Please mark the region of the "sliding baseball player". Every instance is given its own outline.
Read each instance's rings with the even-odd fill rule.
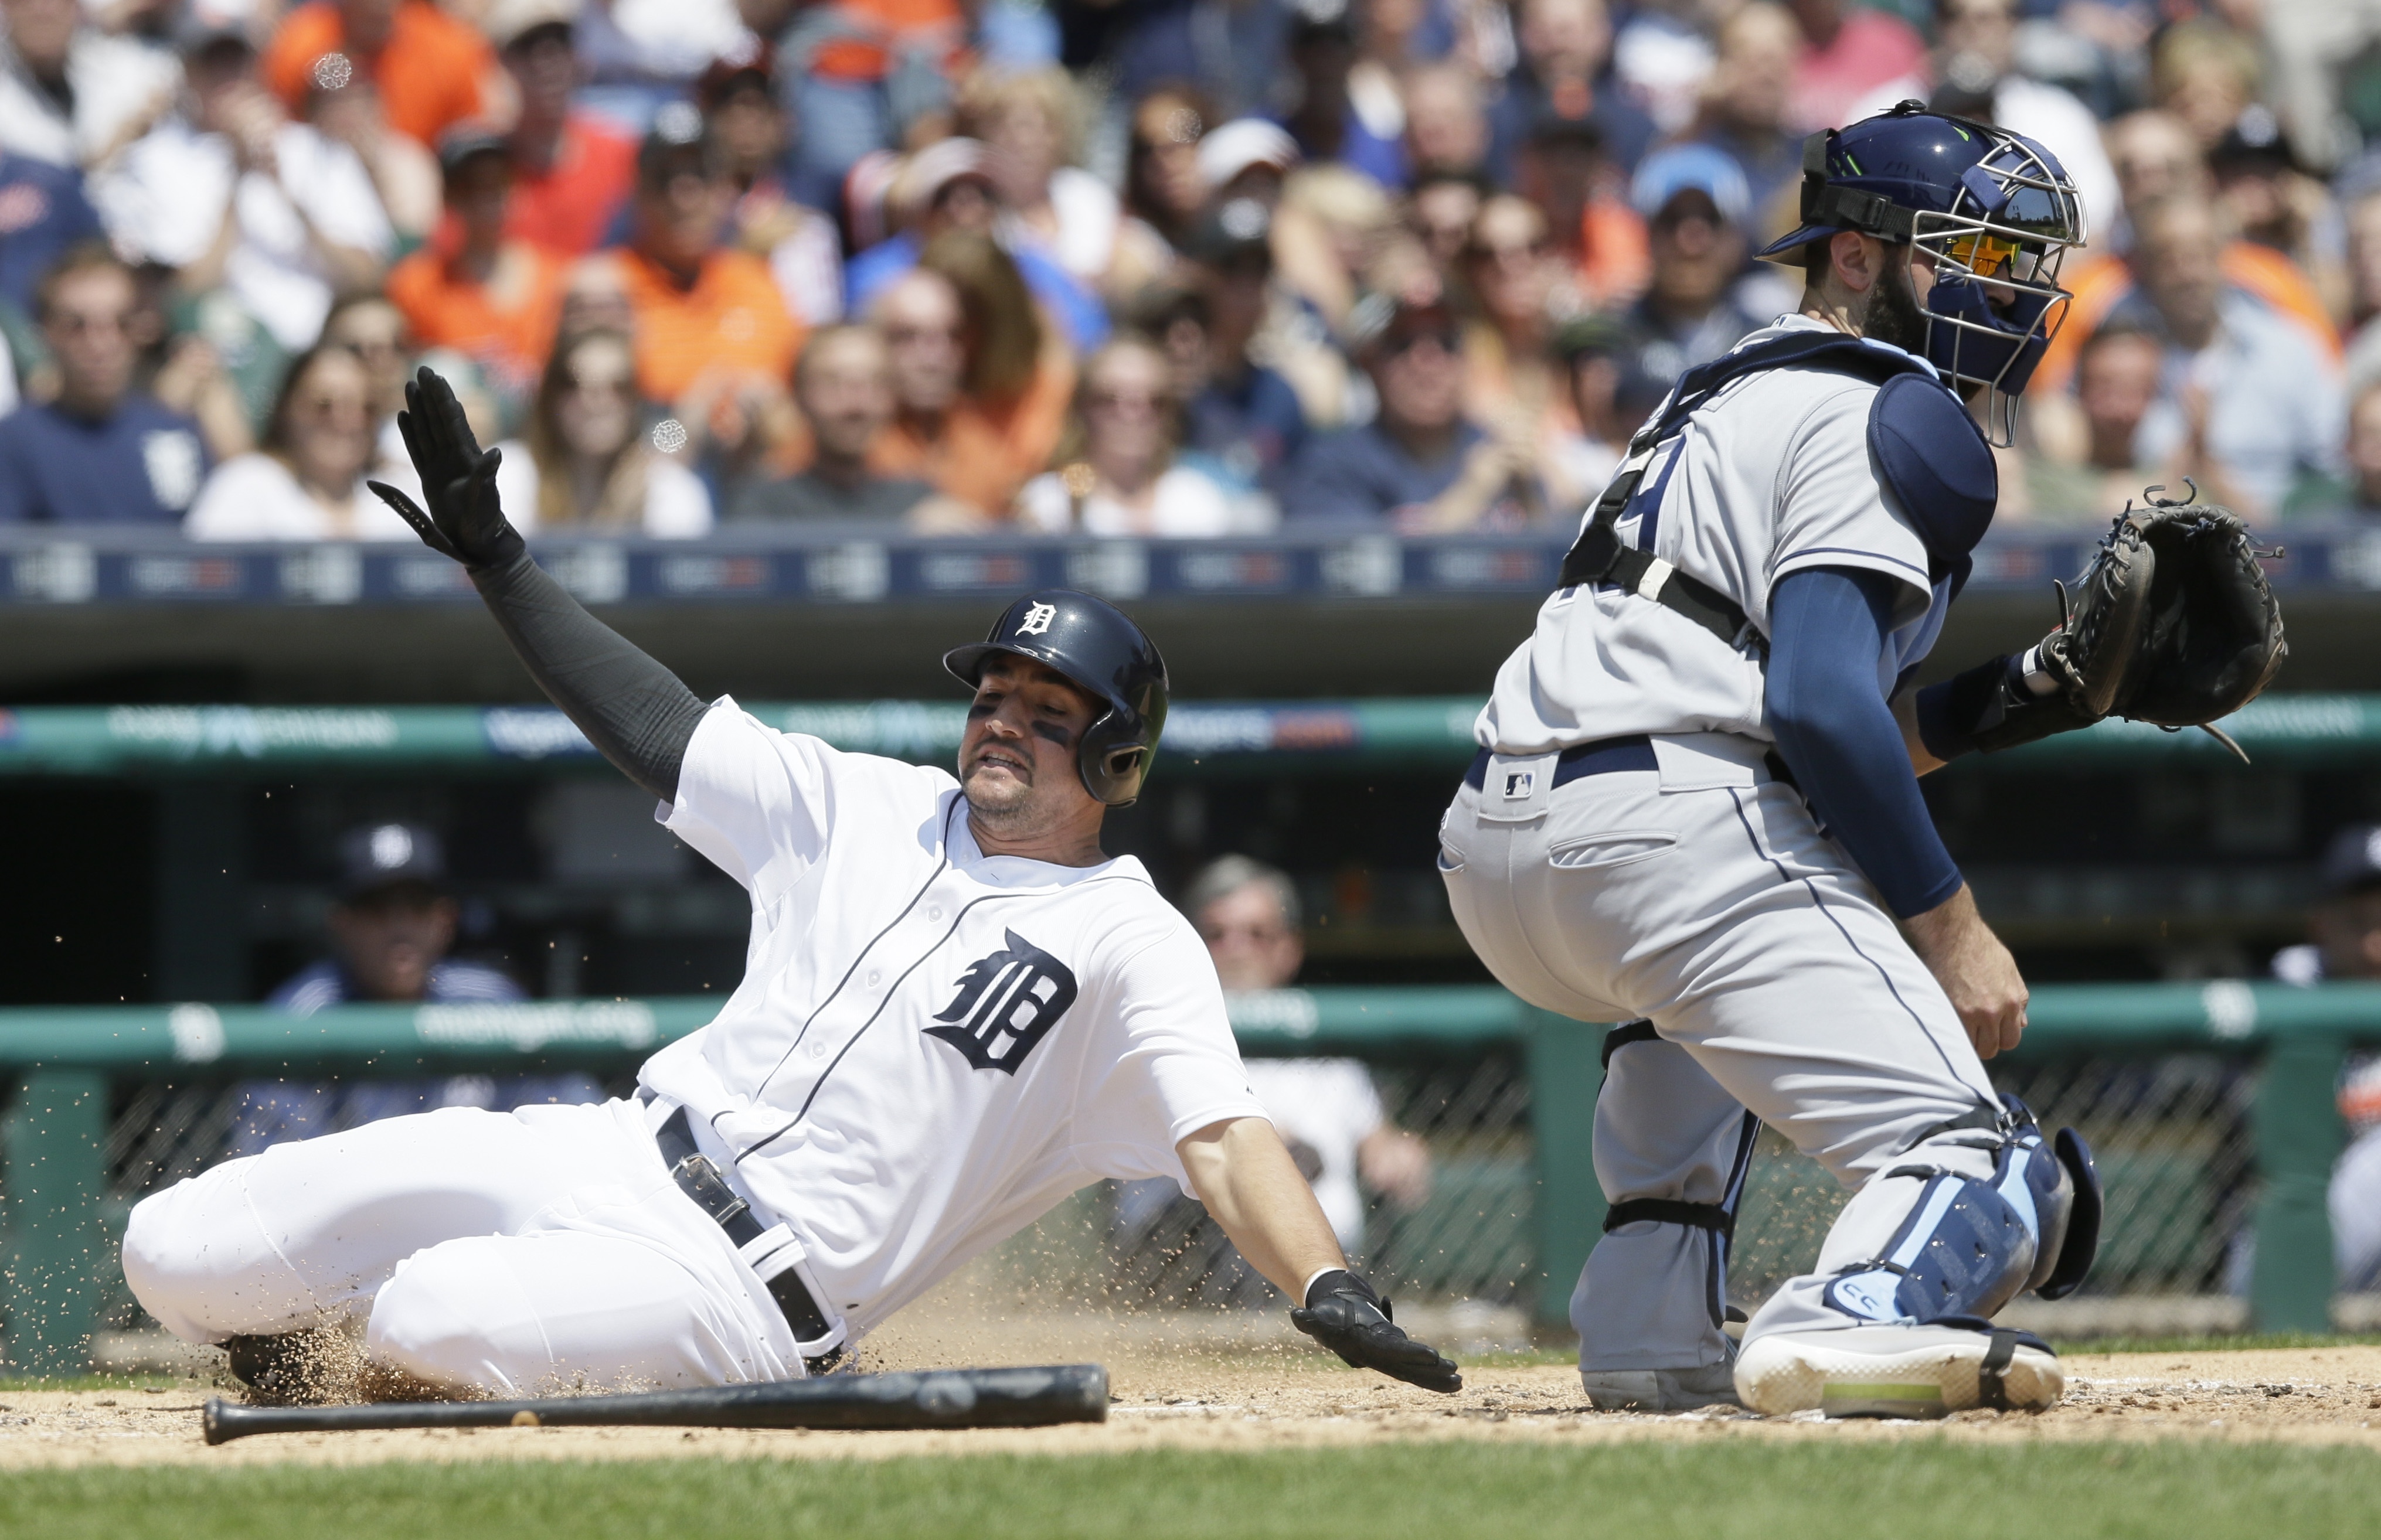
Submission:
[[[1079,592],[1035,592],[1007,608],[984,642],[948,652],[946,665],[974,691],[956,777],[770,730],[726,697],[710,704],[587,612],[533,564],[497,504],[495,451],[480,452],[448,386],[425,369],[399,420],[430,507],[374,484],[431,546],[463,564],[534,678],[617,767],[661,800],[660,821],[750,890],[753,915],[745,977],[713,1024],[651,1058],[631,1100],[405,1116],[231,1161],[143,1201],[130,1216],[123,1267],[140,1304],[186,1340],[228,1343],[235,1369],[263,1394],[286,1393],[300,1332],[358,1316],[369,1361],[441,1389],[515,1395],[570,1385],[665,1387],[782,1379],[830,1368],[870,1329],[973,1257],[1093,1181],[1170,1176],[1200,1198],[1252,1266],[1300,1303],[1293,1321],[1344,1359],[1438,1391],[1460,1388],[1457,1366],[1398,1329],[1369,1283],[1349,1270],[1329,1225],[1247,1084],[1206,950],[1135,860],[1102,853],[1103,815],[1136,798],[1164,723],[1168,679],[1157,650],[1125,614]]]

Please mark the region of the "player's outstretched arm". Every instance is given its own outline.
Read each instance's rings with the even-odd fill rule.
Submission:
[[[531,559],[521,537],[502,512],[495,481],[501,451],[479,447],[459,404],[443,378],[425,367],[406,388],[408,406],[397,421],[428,502],[426,512],[401,491],[375,480],[367,485],[412,527],[427,545],[462,564],[531,675],[609,760],[640,786],[665,801],[674,801],[685,749],[707,707],[667,670],[594,617]]]
[[[1250,1265],[1302,1304],[1292,1311],[1293,1324],[1355,1367],[1371,1368],[1428,1389],[1450,1393],[1462,1388],[1459,1366],[1395,1326],[1389,1306],[1361,1276],[1349,1270],[1326,1219],[1270,1122],[1261,1118],[1240,1118],[1211,1125],[1186,1137],[1177,1147],[1198,1197]]]

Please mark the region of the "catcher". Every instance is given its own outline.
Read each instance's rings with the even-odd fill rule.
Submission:
[[[1911,103],[1806,142],[1801,225],[1762,254],[1802,270],[1802,307],[1679,378],[1588,515],[1529,637],[1506,661],[1474,732],[1480,749],[1442,824],[1439,866],[1466,939],[1498,978],[1532,1004],[1586,1022],[1612,1021],[1592,1154],[1611,1207],[1571,1301],[1585,1390],[1598,1406],[1677,1410],[1739,1400],[1761,1412],[1928,1415],[1980,1405],[2036,1410],[2059,1400],[2064,1378],[2046,1344],[1990,1319],[2021,1291],[2056,1297],[2080,1284],[2094,1257],[2099,1193],[2086,1148],[1996,1092],[1982,1061],[2018,1043],[2028,990],[1933,827],[1916,779],[1955,758],[2086,726],[2113,710],[2173,725],[2212,721],[2262,688],[2279,653],[2279,620],[2240,521],[2195,505],[2128,511],[2086,574],[2063,624],[2035,646],[1913,690],[1999,500],[1991,436],[2006,441],[2021,390],[2067,305],[2056,274],[2085,229],[2073,183],[2041,144]],[[1852,1191],[1808,1272],[1784,1282],[1730,1340],[1725,1267],[1756,1133],[1767,1123]]]

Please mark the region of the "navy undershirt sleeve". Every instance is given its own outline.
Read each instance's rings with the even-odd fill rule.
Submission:
[[[1777,748],[1808,802],[1882,894],[1894,915],[1905,918],[1931,910],[1955,894],[1962,880],[1929,817],[1899,727],[1878,685],[1877,666],[1895,597],[1896,580],[1881,573],[1838,566],[1795,571],[1779,583],[1771,595],[1771,647],[1764,703]]]

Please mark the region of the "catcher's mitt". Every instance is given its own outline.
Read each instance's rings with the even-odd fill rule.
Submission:
[[[2187,501],[2127,511],[2118,526],[2135,527],[2155,562],[2138,643],[2112,706],[2113,714],[2169,727],[2206,726],[2249,704],[2271,682],[2287,650],[2280,611],[2244,522],[2224,507]]]
[[[2071,590],[2059,584],[2062,622],[2033,652],[2050,686],[2045,694],[2020,679],[2021,658],[1975,688],[1990,694],[1974,704],[1975,745],[1988,751],[2010,747],[2116,715],[2173,728],[2199,725],[2241,752],[2213,723],[2253,699],[2272,679],[2286,650],[2279,609],[2246,527],[2230,510],[2197,503],[2195,486],[2188,499],[2128,509],[2117,518]]]

